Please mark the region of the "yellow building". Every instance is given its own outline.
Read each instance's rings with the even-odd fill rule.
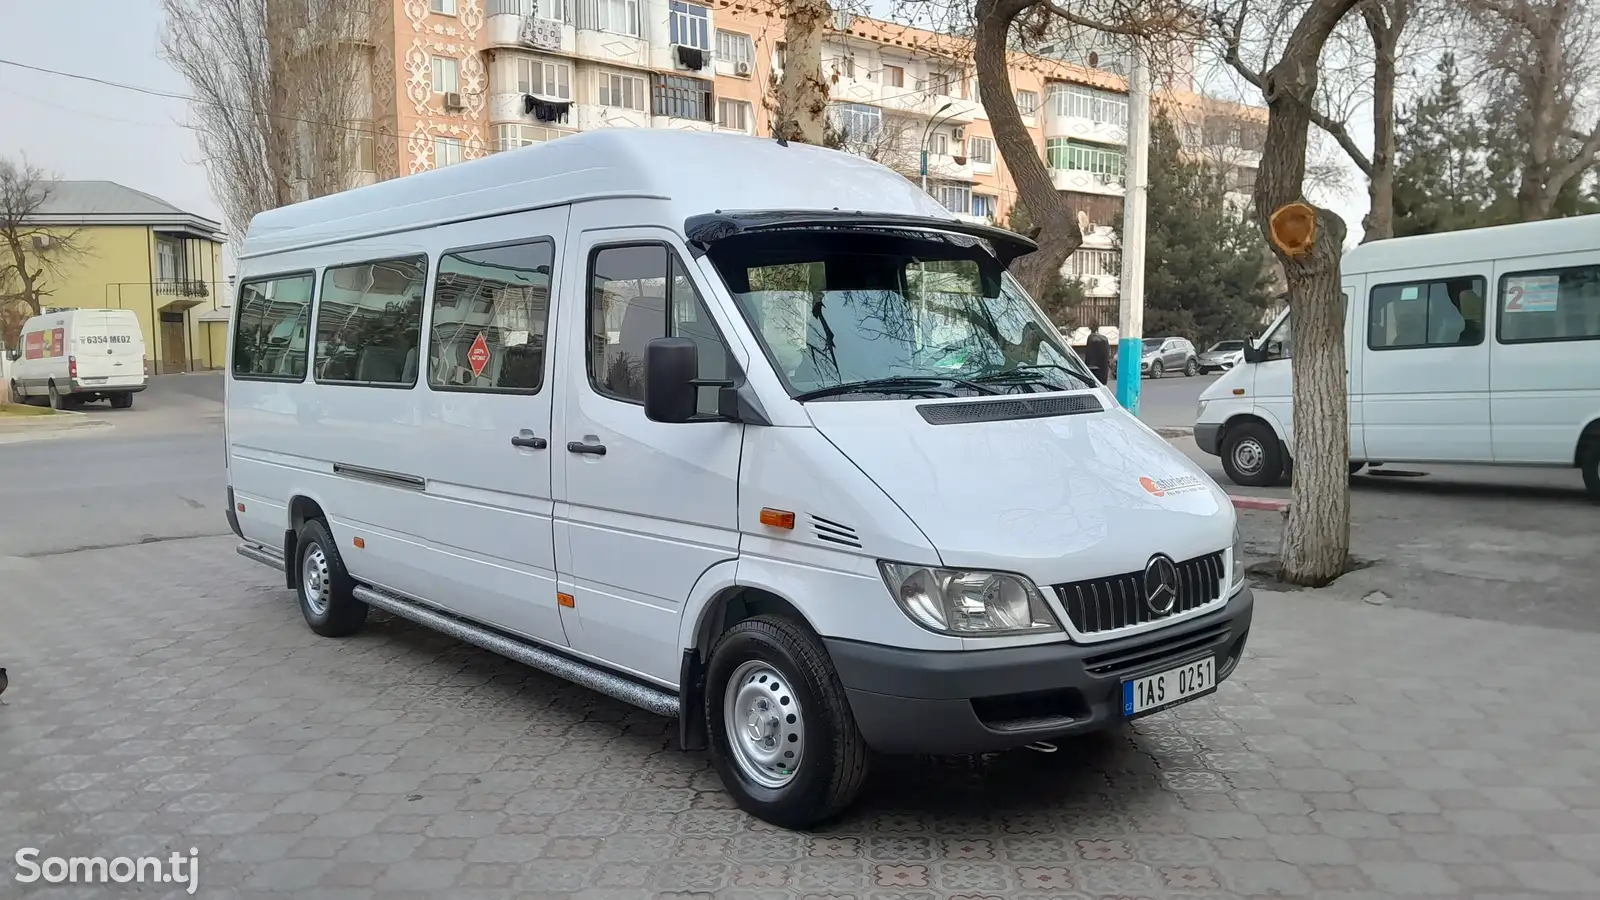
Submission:
[[[135,311],[146,343],[146,371],[153,375],[222,367],[223,361],[202,325],[202,316],[224,302],[227,286],[222,273],[223,234],[219,223],[180,209],[154,196],[108,181],[61,181],[53,183],[49,200],[28,223],[63,235],[72,233],[75,252],[56,261],[56,272],[45,279],[44,312],[75,308],[117,308]],[[46,256],[62,249],[47,240],[35,242],[33,252]]]

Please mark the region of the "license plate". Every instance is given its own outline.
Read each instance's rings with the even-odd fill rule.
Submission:
[[[1207,657],[1156,674],[1123,682],[1123,710],[1126,717],[1144,714],[1211,691],[1216,688],[1214,657]]]

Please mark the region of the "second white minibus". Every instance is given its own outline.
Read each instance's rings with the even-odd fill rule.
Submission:
[[[873,753],[966,753],[1014,748],[1104,728],[1210,694],[1241,662],[1252,617],[1231,501],[1200,468],[1115,403],[1004,267],[1034,244],[1004,229],[960,221],[893,170],[838,151],[730,135],[622,128],[597,130],[260,214],[250,225],[240,258],[226,394],[229,518],[245,556],[283,570],[310,627],[326,636],[354,635],[374,606],[677,720],[682,746],[706,749],[740,807],[779,826],[805,827],[843,810],[859,792]]]

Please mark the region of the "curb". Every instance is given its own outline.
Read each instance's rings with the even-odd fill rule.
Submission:
[[[1254,497],[1230,495],[1230,499],[1235,509],[1256,510],[1282,512],[1288,510],[1291,501],[1285,499],[1262,497]]]

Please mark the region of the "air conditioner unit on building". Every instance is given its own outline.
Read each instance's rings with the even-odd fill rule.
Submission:
[[[751,73],[751,66],[749,62],[740,61],[735,64],[735,75],[742,76],[748,77]]]
[[[962,127],[955,127],[952,131],[952,137],[954,141],[959,142],[963,141],[965,137],[964,128]]]
[[[458,92],[448,92],[444,94],[444,107],[448,110],[460,110],[465,108],[463,102],[462,95]]]

